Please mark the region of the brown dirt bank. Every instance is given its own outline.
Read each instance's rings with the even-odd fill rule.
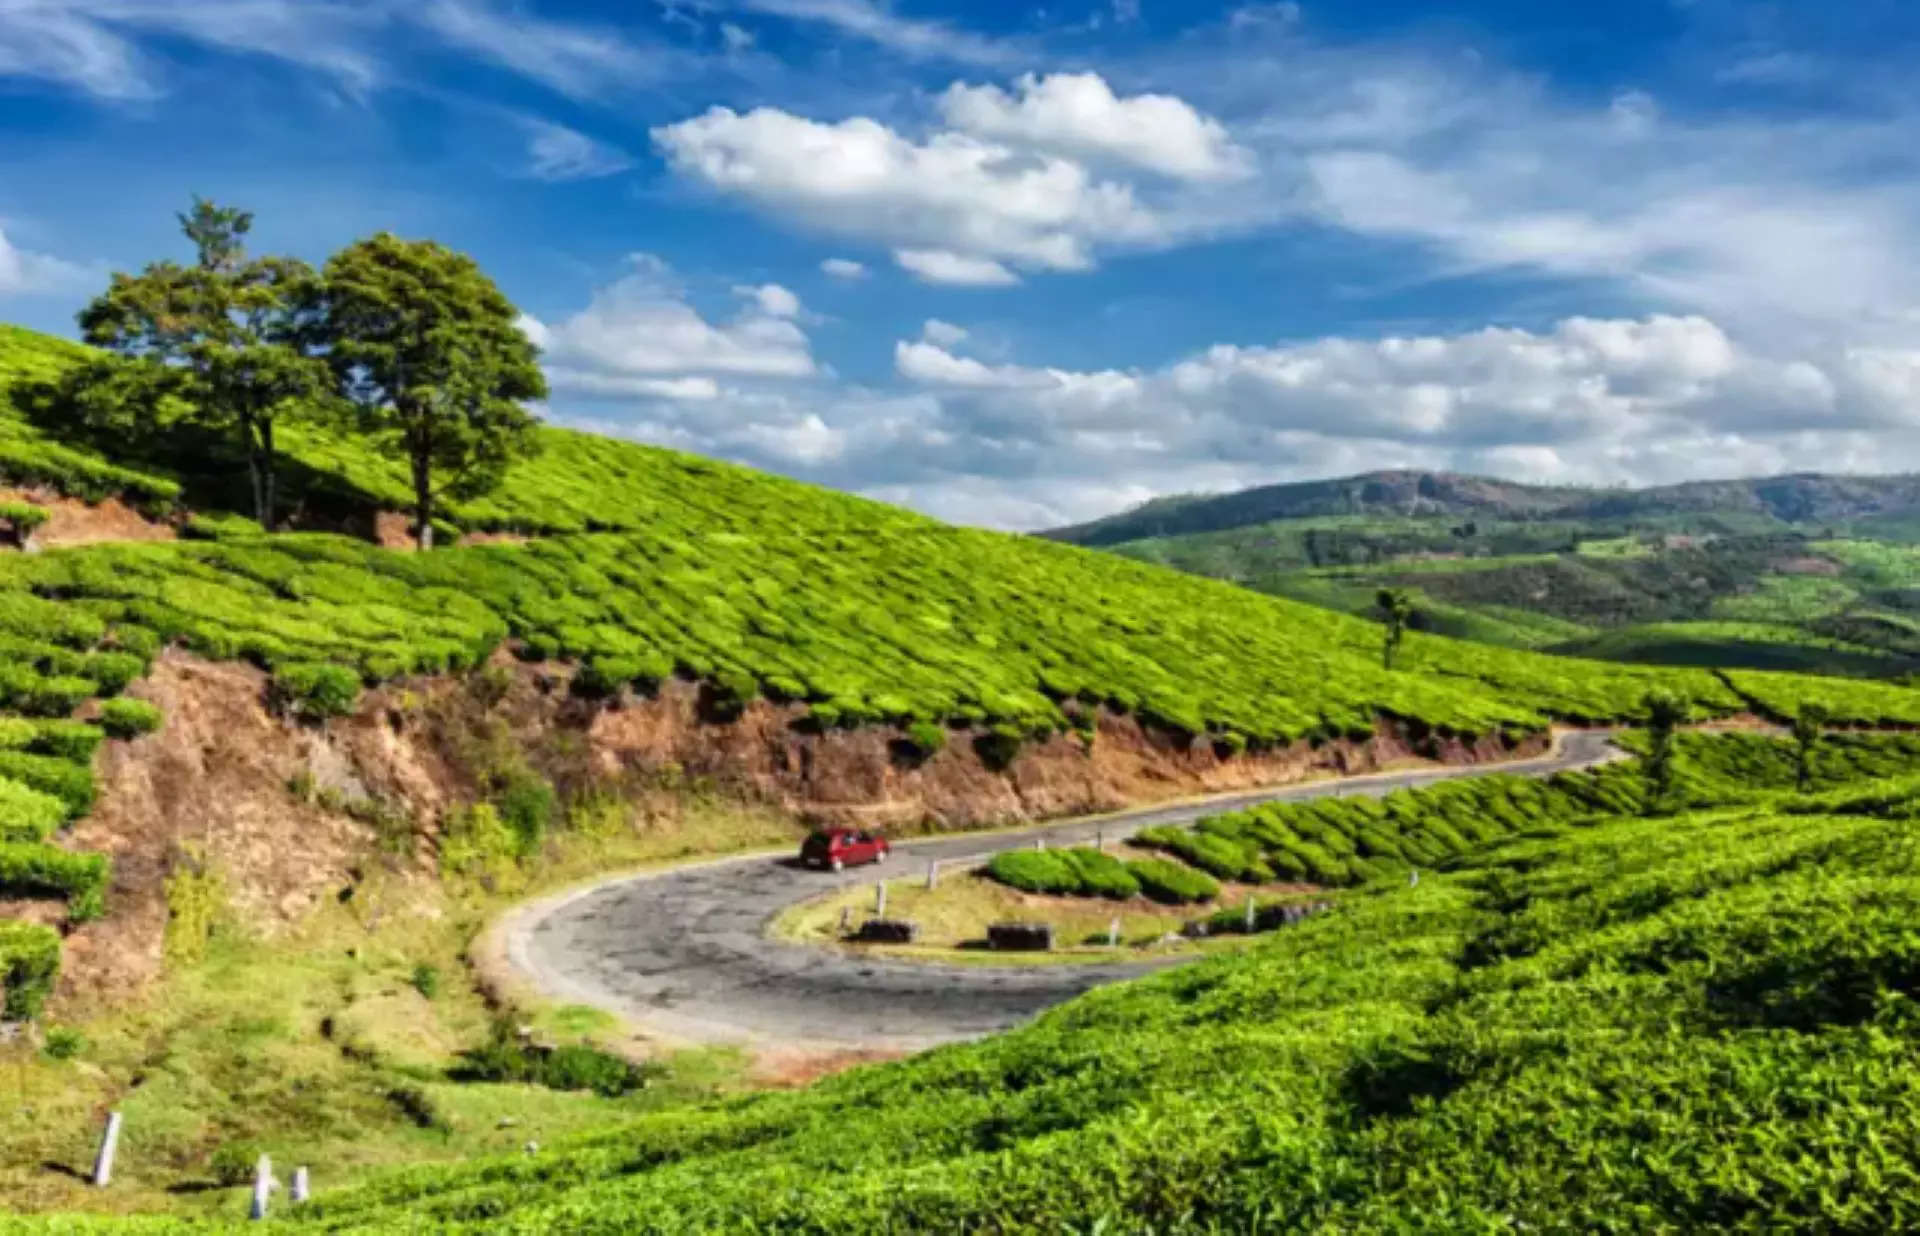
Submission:
[[[856,821],[901,833],[987,827],[1331,775],[1362,773],[1418,759],[1457,764],[1529,756],[1546,748],[1545,735],[1512,746],[1498,738],[1417,742],[1388,724],[1374,738],[1233,754],[1145,728],[1132,716],[1099,714],[1091,747],[1072,735],[1030,741],[1002,772],[984,765],[966,731],[953,731],[945,749],[922,761],[891,727],[807,733],[796,726],[805,705],[756,700],[734,721],[711,721],[698,687],[674,681],[651,696],[588,701],[571,694],[566,666],[521,664],[504,654],[474,676],[409,681],[366,692],[354,714],[319,726],[285,721],[265,706],[266,675],[249,666],[208,662],[172,649],[131,692],[161,706],[167,721],[159,733],[105,747],[98,766],[100,801],[65,844],[112,855],[115,870],[105,918],[72,931],[65,950],[61,999],[119,998],[144,988],[162,971],[169,874],[209,861],[223,874],[231,914],[249,929],[272,936],[326,897],[347,898],[368,864],[378,862],[431,879],[439,826],[447,811],[500,790],[504,776],[537,773],[567,797],[589,791],[619,797],[634,830],[676,830],[686,793],[719,794],[789,812],[796,821]]]

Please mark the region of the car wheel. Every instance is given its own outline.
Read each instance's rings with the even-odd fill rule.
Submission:
[[[834,872],[839,872],[843,870],[844,865],[841,859],[836,857],[830,860],[830,869]]]

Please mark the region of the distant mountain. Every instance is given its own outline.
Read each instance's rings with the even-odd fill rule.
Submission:
[[[1190,495],[1159,498],[1120,514],[1042,533],[1049,538],[1089,546],[1107,546],[1149,538],[1222,531],[1279,520],[1358,516],[1382,518],[1487,518],[1505,520],[1613,520],[1713,514],[1758,516],[1792,524],[1836,522],[1875,517],[1920,515],[1920,475],[1861,477],[1810,473],[1721,481],[1700,481],[1639,489],[1532,485],[1455,473],[1392,469],[1339,479],[1269,485],[1222,495]]]

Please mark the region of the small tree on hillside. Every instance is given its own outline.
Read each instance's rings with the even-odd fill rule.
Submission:
[[[180,421],[236,436],[246,455],[255,518],[270,531],[275,520],[276,425],[291,416],[311,413],[329,393],[329,373],[314,351],[319,307],[317,276],[306,263],[287,257],[247,258],[244,244],[253,215],[196,198],[191,212],[177,216],[183,232],[196,248],[196,263],[186,267],[168,260],[148,265],[139,275],[114,273],[109,288],[78,314],[85,339],[117,354],[117,359],[82,367],[66,382],[61,403],[94,433],[139,437]]]
[[[326,263],[327,337],[339,389],[361,409],[365,428],[403,455],[410,469],[418,546],[430,549],[436,503],[442,496],[471,497],[497,486],[511,462],[537,452],[536,419],[521,403],[547,394],[535,347],[517,325],[517,310],[471,258],[430,241],[407,241],[383,232],[344,249]]]
[[[1376,606],[1386,627],[1383,643],[1383,667],[1389,670],[1393,669],[1394,660],[1413,612],[1413,607],[1409,594],[1401,589],[1386,588],[1379,591],[1376,597]]]
[[[1643,700],[1643,708],[1646,714],[1650,748],[1643,762],[1646,784],[1646,812],[1652,814],[1668,804],[1672,790],[1675,731],[1687,716],[1687,704],[1669,691],[1657,690],[1648,693]]]
[[[1791,731],[1796,747],[1797,788],[1802,792],[1809,791],[1812,783],[1812,757],[1828,720],[1828,711],[1818,703],[1809,702],[1802,705],[1792,723]]]

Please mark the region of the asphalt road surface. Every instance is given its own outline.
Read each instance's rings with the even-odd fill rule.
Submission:
[[[1556,754],[1525,762],[1426,770],[1317,782],[984,835],[961,835],[899,842],[889,862],[833,874],[798,867],[791,859],[757,855],[626,877],[525,906],[503,925],[508,964],[548,998],[597,1006],[619,1014],[644,1033],[685,1043],[797,1048],[913,1050],[999,1032],[1099,985],[1140,975],[1179,961],[1001,966],[940,964],[876,959],[768,938],[768,922],[788,906],[832,889],[925,872],[928,861],[974,860],[1046,839],[1048,846],[1090,842],[1098,830],[1115,839],[1148,824],[1184,824],[1206,815],[1263,802],[1349,794],[1371,794],[1496,771],[1543,776],[1621,758],[1606,731],[1566,733]]]

